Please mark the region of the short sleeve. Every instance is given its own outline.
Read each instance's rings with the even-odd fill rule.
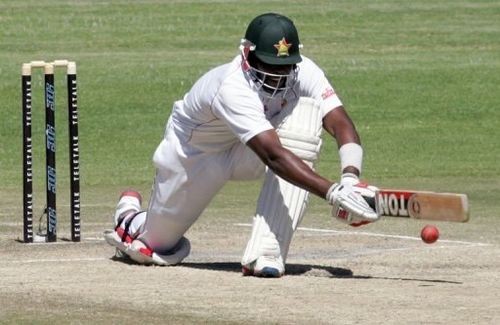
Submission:
[[[313,98],[319,102],[324,116],[329,112],[335,108],[343,105],[334,88],[326,77],[322,69],[319,68],[314,62],[303,56],[303,60],[299,67],[299,84],[301,96],[304,96]]]

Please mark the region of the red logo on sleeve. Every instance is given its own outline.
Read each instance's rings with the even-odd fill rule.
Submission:
[[[323,99],[324,100],[334,95],[335,95],[335,91],[331,88],[327,88],[321,95]]]

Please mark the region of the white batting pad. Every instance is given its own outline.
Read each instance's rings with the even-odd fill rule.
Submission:
[[[253,225],[251,237],[247,245],[242,261],[242,265],[248,265],[262,256],[273,256],[285,262],[293,234],[302,219],[307,205],[309,193],[301,188],[291,184],[277,176],[271,170],[267,169],[263,186],[259,196],[257,210],[253,220]],[[312,168],[318,157],[321,145],[322,115],[319,105],[312,98],[300,98],[296,105],[292,107],[285,107],[281,114],[282,121],[277,128],[277,132],[283,145],[299,157]]]
[[[123,196],[119,201],[116,207],[114,218],[115,227],[117,225],[118,225],[120,217],[122,217],[123,213],[131,210],[136,211],[140,211],[141,207],[141,203],[138,198],[131,196]]]
[[[276,130],[284,147],[290,150],[310,166],[312,167],[318,157],[321,145],[322,119],[322,112],[318,103],[312,98],[301,97],[295,106],[289,106],[285,107],[279,117],[283,119]]]
[[[243,266],[249,264],[261,256],[271,256],[280,257],[285,262],[292,236],[294,232],[301,220],[307,204],[308,192],[293,185],[276,176],[272,171],[268,170],[266,174],[263,188],[259,197],[257,211],[254,217],[251,239],[248,243],[242,262]]]

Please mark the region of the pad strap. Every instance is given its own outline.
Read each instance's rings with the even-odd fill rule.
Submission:
[[[121,237],[122,242],[130,242],[135,239],[136,239],[140,232],[138,231],[134,234],[130,235],[129,232],[131,226],[133,221],[140,213],[144,213],[146,211],[136,211],[138,212],[133,212],[131,216],[127,218],[127,216],[123,217],[115,228],[115,231],[117,231]]]

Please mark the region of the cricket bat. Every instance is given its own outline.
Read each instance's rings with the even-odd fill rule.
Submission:
[[[462,222],[467,222],[469,218],[469,211],[468,198],[466,194],[450,193],[443,193],[427,191],[401,190],[389,189],[380,189],[376,202],[383,216],[432,220],[439,221]]]

